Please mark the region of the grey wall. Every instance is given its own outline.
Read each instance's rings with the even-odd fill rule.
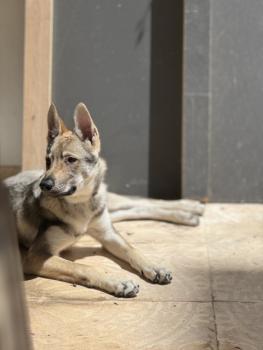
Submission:
[[[240,201],[263,202],[263,164],[262,160],[263,148],[262,136],[263,130],[263,22],[263,2],[255,0],[248,1],[244,0],[186,0],[185,45],[184,136],[184,180],[183,195],[200,198],[207,198],[211,201]]]
[[[0,1],[1,6],[0,17],[0,106],[0,165],[21,165],[21,160],[22,116],[23,104],[22,96],[23,90],[23,46],[24,24],[24,1],[18,0],[12,0],[8,1]]]
[[[104,157],[108,160],[109,165],[108,178],[111,190],[146,195],[148,191],[149,143],[149,114],[150,72],[150,21],[149,0],[131,1],[117,1],[55,0],[54,17],[53,98],[66,121],[71,126],[74,106],[80,101],[85,102],[89,108],[101,133]]]
[[[262,160],[263,150],[263,18],[263,2],[255,0],[234,0],[230,1],[229,0],[213,1],[212,10],[211,45],[211,174],[211,199],[230,201],[234,200],[241,201],[263,201],[263,164]]]
[[[184,104],[183,115],[183,149],[182,156],[183,160],[182,173],[182,190],[183,196],[200,199],[206,199],[208,196],[208,185],[210,173],[209,168],[209,150],[210,146],[209,142],[210,102],[209,62],[210,44],[210,0],[185,0],[184,27],[184,79],[183,100]]]
[[[181,193],[181,148],[182,52],[182,1],[164,0],[56,0],[54,4],[53,99],[62,115],[71,127],[74,106],[80,101],[85,102],[90,109],[102,135],[103,153],[109,164],[108,181],[111,190],[126,193],[172,198],[179,197]]]

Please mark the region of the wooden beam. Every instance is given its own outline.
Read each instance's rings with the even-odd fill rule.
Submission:
[[[22,157],[22,170],[43,168],[44,164],[44,157],[46,145],[47,123],[46,118],[49,105],[51,101],[52,62],[53,18],[53,0],[25,0],[25,20],[24,53],[24,77],[23,118],[23,134]]]
[[[9,204],[7,190],[0,184],[0,212],[1,224],[0,247],[0,333],[0,349],[17,350],[28,350],[32,349],[29,333],[28,317],[24,293],[24,287],[21,282],[23,279],[21,264],[19,253],[17,236],[15,226],[14,217],[10,209]]]

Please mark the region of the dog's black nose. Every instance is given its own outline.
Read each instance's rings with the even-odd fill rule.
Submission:
[[[42,190],[49,191],[53,188],[54,184],[54,180],[50,177],[46,178],[44,178],[40,183],[40,187]]]

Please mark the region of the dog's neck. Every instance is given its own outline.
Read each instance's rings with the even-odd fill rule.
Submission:
[[[69,203],[75,204],[79,204],[84,203],[89,201],[93,194],[95,185],[95,178],[91,178],[88,182],[85,183],[83,187],[79,190],[78,190],[73,194],[65,197],[62,199]]]

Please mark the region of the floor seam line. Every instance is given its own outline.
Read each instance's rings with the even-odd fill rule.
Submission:
[[[216,340],[216,350],[219,350],[219,346],[220,346],[218,338],[218,331],[216,315],[215,306],[215,299],[213,287],[213,276],[211,263],[210,256],[208,241],[207,239],[206,232],[205,233],[205,241],[206,245],[207,259],[209,275],[209,280],[211,297],[212,315],[214,324],[214,328]]]
[[[90,304],[95,303],[99,304],[100,303],[126,303],[130,301],[126,300],[106,300],[100,301],[90,300],[82,300],[70,301],[68,302],[62,299],[46,299],[48,300],[43,300],[39,302],[39,304],[48,303],[66,303],[70,305],[74,305],[86,303]],[[171,300],[162,300],[158,301],[158,300],[154,301],[150,300],[136,300],[138,301],[133,301],[129,303],[164,303],[185,304],[189,303],[204,304],[208,304],[212,303],[212,300],[202,301],[183,300],[179,301]],[[28,303],[29,302],[36,302],[40,299],[38,298],[27,298]]]

